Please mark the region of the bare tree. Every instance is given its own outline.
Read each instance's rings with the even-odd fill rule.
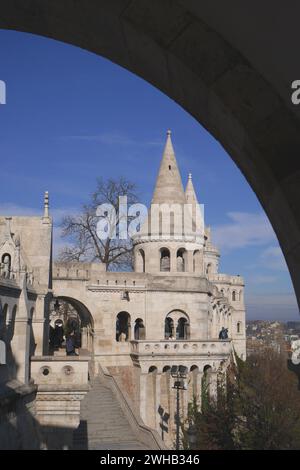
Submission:
[[[80,213],[75,216],[72,215],[64,217],[61,224],[62,230],[62,236],[68,240],[69,244],[63,248],[58,257],[59,261],[82,261],[101,262],[105,264],[107,270],[131,270],[133,265],[133,246],[131,238],[120,239],[120,224],[123,220],[123,216],[119,209],[119,198],[126,195],[128,207],[137,202],[136,185],[122,177],[116,180],[112,179],[105,181],[98,179],[95,192],[92,194],[90,203],[83,205]],[[99,237],[97,233],[97,225],[100,219],[107,230],[106,237]],[[108,203],[114,209],[112,212],[103,210],[100,216],[97,212],[98,207]],[[132,218],[128,217],[127,225]]]

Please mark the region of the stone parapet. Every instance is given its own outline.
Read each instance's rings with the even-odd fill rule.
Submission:
[[[31,377],[38,386],[44,385],[57,387],[58,386],[88,386],[88,374],[90,357],[88,356],[81,357],[73,356],[68,356],[64,357],[60,356],[33,356],[31,359]]]
[[[230,340],[200,341],[173,340],[157,341],[150,341],[145,340],[141,341],[131,341],[132,349],[131,355],[146,356],[172,356],[178,358],[183,358],[189,356],[208,357],[212,355],[222,355],[226,356],[231,352],[232,345]]]
[[[209,275],[209,280],[212,282],[218,282],[232,284],[237,285],[244,286],[244,279],[240,276],[236,276],[224,274],[213,273]]]

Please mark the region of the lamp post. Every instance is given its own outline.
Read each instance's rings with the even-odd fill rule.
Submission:
[[[173,388],[176,389],[176,450],[180,450],[180,390],[186,390],[187,388],[184,379],[186,379],[188,370],[186,366],[179,365],[181,366],[171,366],[171,376],[175,379]]]

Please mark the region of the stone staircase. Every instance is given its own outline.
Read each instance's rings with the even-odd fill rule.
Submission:
[[[73,450],[85,449],[100,450],[127,449],[134,450],[141,449],[145,449],[145,444],[139,441],[137,435],[130,425],[118,401],[112,391],[101,377],[96,376],[92,384],[91,389],[81,403],[80,424],[73,434]]]

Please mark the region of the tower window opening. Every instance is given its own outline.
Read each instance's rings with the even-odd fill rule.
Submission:
[[[161,249],[160,254],[160,271],[162,272],[166,272],[170,271],[170,251],[167,249]]]
[[[179,249],[177,252],[177,272],[185,272],[185,262],[186,254],[185,249]]]
[[[116,340],[117,342],[121,342],[130,341],[131,337],[130,339],[131,333],[130,316],[128,312],[121,312],[117,314],[116,323]]]

